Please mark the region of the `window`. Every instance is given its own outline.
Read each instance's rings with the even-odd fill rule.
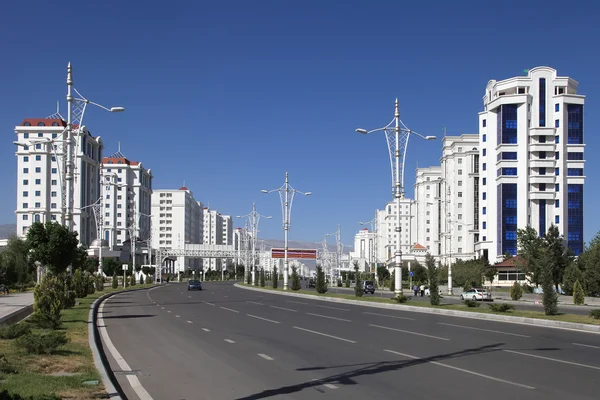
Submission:
[[[458,181],[458,186],[462,186],[462,181]]]
[[[463,204],[462,203],[458,203],[458,207],[459,209],[462,208]]]
[[[558,104],[555,104],[555,112],[559,112],[560,110],[560,104],[556,103]]]
[[[560,205],[558,198],[556,201],[555,199],[555,208],[559,208],[559,204]]]
[[[56,203],[51,203],[51,207],[52,209],[56,209],[57,207]]]
[[[28,156],[24,156],[23,158],[23,162],[28,162],[29,161],[29,157]]]
[[[560,218],[557,214],[557,216],[555,216],[555,223],[558,224],[560,223]]]
[[[559,167],[556,167],[555,170],[555,174],[556,176],[560,175],[560,171]]]
[[[484,148],[482,152],[482,155],[485,156],[486,156],[487,152],[487,149]]]
[[[35,204],[35,208],[41,208],[41,203],[37,202]]]
[[[482,127],[486,127],[486,119],[483,119],[482,122]]]
[[[559,144],[560,142],[559,136],[555,136],[555,144]]]
[[[51,185],[57,185],[57,180],[51,180]]]
[[[567,175],[570,176],[583,176],[583,168],[568,168],[567,171]]]
[[[544,127],[546,126],[545,121],[545,115],[546,93],[546,79],[544,78],[540,78],[539,81],[539,99],[538,97],[539,103],[539,125],[540,127]]]
[[[57,192],[56,191],[52,191],[51,193],[51,197],[57,197]]]
[[[559,128],[560,126],[560,122],[557,118],[555,121],[555,128]]]
[[[461,169],[458,170],[458,175],[462,175],[463,174],[463,170]]]
[[[51,137],[53,138],[57,138],[57,133],[52,133]]]
[[[567,159],[570,160],[584,160],[583,153],[584,152],[568,152],[567,155]]]
[[[486,183],[486,178],[484,178],[486,177],[482,178],[482,185],[484,185],[485,187]]]
[[[560,188],[559,184],[555,184],[555,191],[558,192],[559,192],[559,188]]]
[[[483,192],[482,195],[482,199],[485,200],[486,200],[486,192]]]
[[[546,184],[544,183],[540,183],[539,186],[539,191],[546,191]]]
[[[117,208],[121,209],[119,208],[122,208],[122,206],[123,205],[119,204],[118,203]]]
[[[458,197],[461,198],[462,198],[463,192],[458,192]]]
[[[35,191],[35,196],[41,196],[41,191]]]
[[[518,106],[515,104],[506,104],[501,106],[498,114],[497,129],[497,143],[510,144],[517,144],[517,110]]]
[[[51,168],[51,172],[52,174],[56,174],[57,172],[57,168]]]
[[[546,168],[544,167],[540,167],[539,170],[539,175],[546,175]]]
[[[546,159],[547,157],[546,153],[545,151],[541,151],[540,153],[539,151],[539,158],[542,159]]]
[[[485,142],[486,142],[486,134],[483,134],[482,141]]]
[[[43,137],[43,133],[38,133],[38,138],[42,138]],[[40,122],[38,125],[39,126],[45,126],[44,124]]]
[[[502,152],[501,154],[502,160],[517,160],[517,152]]]
[[[28,191],[23,191],[22,196],[23,197],[28,197]]]
[[[517,168],[502,168],[502,175],[509,176],[516,176],[517,174]]]
[[[21,208],[26,208],[24,209],[28,208],[28,203],[23,203],[22,205],[23,207]]]
[[[36,173],[40,173],[41,171],[41,167],[36,167],[35,170]]]
[[[462,160],[464,160],[462,158],[458,158],[458,164],[462,164]]]
[[[36,161],[41,161],[41,155],[36,155],[35,158]]]
[[[28,173],[28,168],[23,168],[23,173]]]
[[[35,149],[41,149],[41,144],[35,144]]]
[[[55,156],[51,156],[51,161],[54,162],[56,161],[56,157]]]
[[[22,220],[28,220],[28,216],[29,215],[25,214],[22,216]]]
[[[28,180],[23,180],[23,185],[28,185],[29,181],[28,183]]]
[[[560,159],[560,154],[559,152],[555,152],[555,159],[558,160]]]
[[[52,216],[51,214],[51,219],[52,221],[56,221],[57,216],[53,214]]]
[[[461,220],[462,220],[462,214],[458,214],[458,219]]]
[[[541,137],[540,135],[539,142],[540,143],[546,143],[546,136],[542,135]]]
[[[568,120],[567,124],[568,132],[568,144],[583,144],[583,105],[575,104],[568,104],[567,116]]]
[[[484,216],[485,215],[487,214],[487,208],[485,207],[484,206],[482,211]]]
[[[482,224],[482,229],[486,229],[487,227],[487,223],[484,221]],[[485,242],[485,239],[484,240]]]
[[[24,133],[24,137],[25,139],[29,138],[29,133]],[[27,126],[29,126],[28,124]]]

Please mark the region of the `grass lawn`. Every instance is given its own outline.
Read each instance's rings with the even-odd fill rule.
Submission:
[[[504,315],[542,319],[596,325],[600,325],[600,319],[595,319],[586,315],[568,314],[561,314],[552,316],[548,316],[541,312],[521,310],[512,310],[503,313],[499,312],[492,312],[487,302],[479,303],[481,307],[472,308],[462,304],[442,304],[437,307],[425,302],[409,301],[403,304],[406,305],[427,308],[436,308],[456,310],[478,313]],[[320,294],[313,290],[308,290],[302,289],[294,293],[308,294],[318,297],[327,297],[388,304],[396,304],[391,298],[370,297],[357,297],[353,294],[331,293]],[[269,286],[262,288],[257,288],[275,291],[284,291],[280,288],[274,289]],[[240,283],[241,285],[250,286],[250,285]],[[328,290],[335,290],[335,288],[331,288]],[[502,302],[496,302],[497,304]]]
[[[78,304],[70,309],[63,310],[63,323],[60,329],[65,332],[70,341],[67,345],[60,348],[57,354],[51,355],[30,355],[17,347],[14,340],[0,340],[0,354],[4,356],[9,365],[15,368],[18,373],[4,373],[0,375],[1,388],[23,396],[54,394],[66,399],[86,400],[90,399],[107,398],[99,373],[95,367],[88,339],[88,317],[91,304],[98,298],[106,293],[125,290],[123,288],[115,289],[105,287],[104,291],[77,300]],[[138,285],[126,289],[126,290],[150,287],[154,285]],[[97,385],[83,385],[84,381],[98,381]],[[32,329],[33,332],[43,332],[39,329]]]

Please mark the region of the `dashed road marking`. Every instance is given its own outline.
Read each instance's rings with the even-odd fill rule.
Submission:
[[[206,328],[202,328],[202,330],[206,332],[210,332],[210,329]]]
[[[211,306],[215,306],[215,304],[205,301],[204,302],[204,303]]]
[[[247,303],[249,303],[262,306],[264,305],[263,303],[252,301],[247,301]]]
[[[525,335],[506,332],[499,331],[480,328],[465,326],[453,324],[445,323],[438,322],[438,324],[443,325],[461,328],[488,332],[502,334],[526,338],[530,338],[530,336]]]
[[[308,315],[314,316],[331,319],[346,322],[352,322],[351,320],[335,317],[328,316],[319,314],[311,313],[305,313]]]
[[[222,309],[226,309],[225,310],[237,313],[239,313],[239,311],[224,307],[221,306],[220,308]]]
[[[270,361],[274,359],[273,358],[265,354],[260,353],[257,355],[265,359]]]
[[[372,327],[373,327],[395,331],[414,335],[432,338],[435,339],[448,341],[451,339],[436,336],[419,333],[416,332],[403,330],[389,327],[382,326],[371,324],[368,325]]]
[[[280,322],[272,320],[266,318],[253,315],[249,314],[246,314],[247,316],[258,319],[273,323],[277,324],[281,323]]]
[[[577,343],[572,343],[573,345],[586,347],[591,348],[600,349],[600,346],[596,346],[583,344]]]
[[[303,328],[295,326],[293,328],[307,332],[335,339],[343,341],[354,344],[358,342],[351,340],[335,336],[319,332]]]
[[[230,339],[223,339],[227,342],[233,344],[236,342]]]
[[[342,311],[350,311],[349,309],[345,309],[341,308],[328,306],[322,305],[315,305],[315,306],[323,308],[332,309]]]
[[[185,321],[190,324],[194,323],[193,322],[189,320]]]
[[[297,312],[297,310],[281,307],[275,306],[269,306],[272,308],[288,311],[293,312]]]
[[[502,351],[510,353],[522,355],[545,360],[572,365],[591,369],[600,370],[600,367],[568,361],[551,358],[537,355],[530,354],[512,350],[502,350]]]
[[[370,312],[363,312],[363,314],[373,315],[378,316],[392,318],[396,319],[411,320],[415,320],[414,318],[404,317],[390,315],[374,313]]]

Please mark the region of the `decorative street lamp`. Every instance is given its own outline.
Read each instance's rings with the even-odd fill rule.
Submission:
[[[288,255],[288,234],[290,223],[292,204],[295,193],[299,193],[303,195],[308,196],[312,194],[310,191],[305,193],[292,188],[289,184],[288,172],[286,172],[285,181],[284,185],[278,189],[268,190],[261,190],[262,193],[271,193],[277,191],[280,195],[280,199],[282,206],[284,237],[284,284],[283,289],[288,290],[288,274],[289,270]]]
[[[436,136],[424,136],[407,128],[403,122],[399,119],[399,110],[398,99],[395,100],[395,113],[394,118],[389,124],[384,127],[368,131],[361,128],[356,129],[356,132],[363,134],[369,134],[378,131],[384,131],[386,135],[390,159],[392,176],[393,191],[395,195],[397,218],[396,233],[397,241],[395,249],[395,291],[396,295],[402,294],[402,281],[401,277],[402,271],[401,228],[400,202],[404,195],[404,189],[403,184],[405,159],[409,136],[412,134],[426,140],[435,140]]]
[[[236,218],[243,218],[247,217],[250,224],[252,235],[252,259],[251,263],[252,285],[255,285],[255,279],[256,269],[255,262],[256,258],[255,253],[256,247],[256,243],[258,232],[258,227],[261,216],[268,219],[272,219],[272,216],[266,216],[259,214],[256,210],[255,202],[253,206],[252,212],[246,215],[242,216],[236,216]]]

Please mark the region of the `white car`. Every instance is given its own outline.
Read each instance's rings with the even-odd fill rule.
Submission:
[[[469,289],[461,294],[460,297],[461,300],[480,300],[482,301],[487,300],[491,300],[491,294],[490,294],[484,289]]]

